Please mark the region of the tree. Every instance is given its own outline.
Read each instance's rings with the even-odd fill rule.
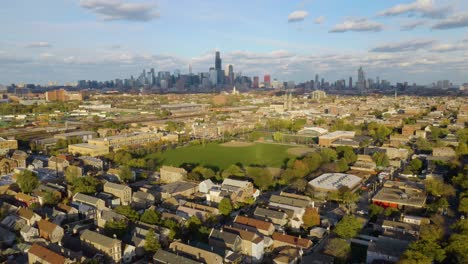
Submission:
[[[208,236],[210,231],[207,227],[203,225],[200,219],[195,216],[193,216],[189,218],[185,224],[186,228],[186,231],[188,231],[188,236],[192,238],[194,239],[192,240],[205,240]]]
[[[344,216],[342,220],[336,225],[334,232],[340,237],[345,239],[349,239],[354,237],[358,234],[361,229],[362,226],[358,219],[354,216],[349,215],[345,216]]]
[[[328,148],[323,148],[321,151],[322,162],[326,163],[336,160],[338,156],[335,150]]]
[[[445,196],[445,197],[450,196],[454,196],[455,194],[455,190],[452,185],[446,184],[445,184],[443,180],[437,179],[426,179],[424,182],[427,192],[428,192],[433,195],[438,197]]]
[[[468,212],[468,197],[463,197],[465,198],[460,199],[458,210],[461,213],[467,214]]]
[[[231,215],[230,214],[232,210],[232,205],[230,199],[226,198],[223,198],[220,202],[218,206],[218,208],[221,214],[222,214],[225,216]]]
[[[154,225],[160,223],[160,217],[159,213],[155,210],[149,209],[147,209],[142,215],[140,220],[145,223],[151,224]]]
[[[298,191],[299,192],[304,192],[306,189],[308,185],[308,183],[305,179],[301,178],[296,178],[298,179],[294,179],[293,181],[290,185],[290,187]]]
[[[340,157],[341,158],[343,158],[346,162],[347,164],[351,164],[357,161],[357,156],[354,152],[353,148],[348,146],[338,146],[336,150]]]
[[[372,157],[377,166],[382,167],[387,167],[389,164],[389,160],[387,154],[383,152],[375,152]]]
[[[236,176],[241,177],[245,176],[245,174],[243,170],[239,166],[232,164],[234,165],[231,165],[222,172],[222,176],[223,178],[227,178],[231,176]]]
[[[146,237],[145,241],[144,248],[147,252],[154,253],[161,248],[161,246],[159,242],[153,229],[150,229],[147,234]]]
[[[416,158],[414,159],[412,159],[409,165],[409,169],[410,169],[412,173],[418,175],[421,171],[423,164],[423,163],[420,159]]]
[[[82,176],[81,171],[82,170],[78,167],[73,165],[69,165],[65,170],[65,172],[64,174],[65,178],[68,183],[72,183],[75,179]]]
[[[97,186],[99,185],[99,181],[95,178],[91,176],[87,176],[83,177],[80,177],[76,178],[71,182],[72,188],[73,193],[77,193],[92,194],[97,192]]]
[[[24,170],[17,174],[16,175],[16,182],[20,188],[22,192],[27,193],[31,193],[39,184],[39,180],[37,174],[29,170]]]
[[[254,179],[254,184],[260,188],[262,190],[266,190],[271,186],[273,185],[273,177],[269,170],[265,168],[255,167],[249,167],[247,171],[248,176]]]
[[[115,208],[115,210],[117,213],[125,216],[132,221],[138,221],[140,217],[140,216],[137,211],[133,210],[130,206],[124,206],[120,205]]]
[[[345,263],[348,258],[351,251],[351,249],[350,245],[346,240],[338,238],[334,238],[330,240],[329,240],[325,247],[325,253],[326,253],[333,256],[339,260],[339,263]]]
[[[349,208],[349,205],[357,202],[359,198],[359,195],[356,193],[350,192],[352,191],[347,190],[341,194],[342,198],[341,199],[345,205]]]
[[[431,264],[432,262],[431,258],[424,253],[418,251],[412,250],[406,250],[398,263],[401,264]]]
[[[57,195],[50,191],[46,191],[44,194],[43,198],[44,204],[54,206],[58,204],[61,200],[61,199],[60,195]]]
[[[369,205],[369,214],[370,218],[373,218],[381,214],[384,210],[384,208],[380,206],[374,204],[370,204],[372,205]]]
[[[453,263],[466,263],[466,254],[468,246],[468,234],[464,233],[460,234],[452,234],[449,240],[449,243],[445,249],[447,253],[451,256],[451,259],[453,259]]]
[[[64,139],[58,139],[55,146],[57,150],[58,149],[62,149],[67,148],[68,144],[66,140]]]
[[[432,147],[431,143],[424,139],[420,137],[416,140],[416,145],[418,150],[421,151],[426,151],[424,152],[432,151]]]
[[[396,208],[391,207],[387,207],[384,212],[384,215],[387,217],[398,217],[396,216],[400,215],[400,211]]]
[[[168,238],[172,240],[173,239],[178,235],[179,231],[179,227],[178,223],[173,220],[174,219],[166,218],[162,223],[163,226],[169,229],[170,229],[170,234],[169,232]]]
[[[430,241],[436,241],[442,239],[442,238],[444,235],[444,231],[443,227],[439,226],[435,224],[423,224],[425,225],[421,225],[420,232],[420,239]]]
[[[113,237],[113,235],[117,235],[115,236],[120,239],[125,235],[127,231],[128,225],[126,220],[122,219],[123,220],[119,220],[115,221],[116,220],[107,221],[105,225],[104,230],[105,234],[110,237]]]
[[[345,158],[343,158],[339,159],[336,163],[336,168],[337,172],[344,172],[348,170],[349,168],[348,164]]]
[[[320,154],[318,153],[310,153],[305,156],[303,160],[306,165],[308,166],[309,172],[313,172],[320,168],[320,167],[322,163],[322,158]]]
[[[281,142],[283,139],[283,134],[280,132],[277,132],[273,133],[273,140],[277,142]]]
[[[430,260],[429,264],[433,262],[432,261],[442,262],[445,258],[445,252],[438,243],[432,240],[419,240],[414,242],[409,245],[409,250],[414,251],[416,251],[426,255]]]
[[[463,143],[459,143],[458,147],[456,149],[456,154],[459,156],[468,155],[468,147],[466,143],[462,142]]]
[[[306,229],[310,229],[309,228],[320,224],[320,216],[317,209],[316,208],[308,207],[308,209],[307,207],[303,216],[303,220],[304,224],[303,224]]]
[[[123,182],[128,182],[133,179],[133,173],[129,166],[123,166],[121,167],[120,168],[119,175],[118,175],[120,180]]]

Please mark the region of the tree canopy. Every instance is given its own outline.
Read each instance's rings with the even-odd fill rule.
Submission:
[[[230,214],[232,210],[232,205],[230,199],[226,198],[223,198],[220,202],[218,206],[218,208],[221,214],[225,216],[231,215]]]
[[[161,246],[155,233],[153,229],[150,229],[147,234],[145,239],[146,241],[144,245],[144,248],[147,252],[154,253],[159,249],[161,248]]]
[[[29,170],[24,170],[17,174],[16,175],[16,182],[20,188],[22,192],[27,193],[31,193],[39,184],[39,180],[37,174]]]
[[[335,233],[340,237],[345,239],[349,239],[354,237],[358,234],[361,229],[362,226],[358,219],[355,216],[347,215],[343,217],[343,218],[336,226],[334,230]]]
[[[145,223],[151,224],[154,225],[160,223],[160,213],[155,210],[151,209],[147,209],[141,216],[140,220]]]
[[[316,226],[320,224],[320,216],[317,209],[316,208],[308,207],[308,209],[307,207],[303,216],[304,227],[307,229],[311,227]]]
[[[138,212],[134,210],[129,206],[121,206],[123,205],[116,207],[115,210],[117,213],[125,216],[132,221],[138,221],[140,218],[140,216]]]

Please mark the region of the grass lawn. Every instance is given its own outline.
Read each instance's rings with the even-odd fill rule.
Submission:
[[[245,166],[256,165],[263,165],[271,167],[281,167],[284,163],[286,159],[295,157],[287,153],[287,149],[291,148],[291,146],[278,145],[272,144],[265,144],[257,143],[250,146],[240,147],[230,147],[224,146],[214,143],[209,143],[211,144],[183,147],[172,150],[168,150],[163,153],[155,153],[150,156],[160,158],[163,165],[178,166],[184,163],[194,163],[206,166],[217,167],[220,169],[224,169],[233,164],[240,163]]]

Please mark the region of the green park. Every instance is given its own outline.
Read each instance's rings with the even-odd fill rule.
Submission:
[[[211,167],[216,167],[223,170],[233,164],[240,163],[245,166],[258,165],[256,166],[279,167],[283,166],[288,159],[295,157],[287,151],[293,147],[284,145],[259,143],[248,143],[235,142],[222,144],[212,143],[184,147],[168,150],[162,153],[155,153],[150,155],[162,161],[162,165],[179,166],[185,163],[191,163]]]

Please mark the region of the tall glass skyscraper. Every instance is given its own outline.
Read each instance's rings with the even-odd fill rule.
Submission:
[[[221,64],[222,62],[220,56],[220,52],[218,51],[216,51],[215,64],[215,69],[217,70],[221,70]]]
[[[357,87],[359,91],[361,93],[365,91],[366,87],[366,83],[365,74],[361,66],[358,70],[358,74]]]

